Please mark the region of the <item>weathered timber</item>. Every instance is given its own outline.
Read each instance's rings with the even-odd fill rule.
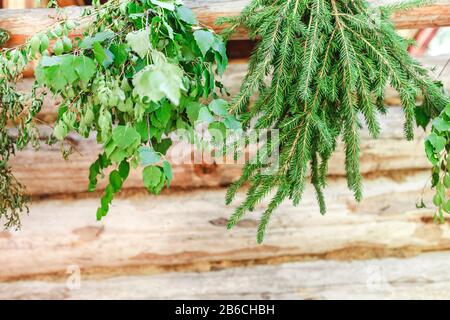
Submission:
[[[211,272],[187,272],[94,279],[86,280],[82,278],[78,288],[67,274],[67,280],[59,282],[27,281],[8,283],[0,283],[0,299],[165,299],[214,299],[223,300],[232,299],[236,300],[305,299],[450,299],[450,274],[448,270],[449,252],[429,253],[406,259],[390,258],[377,260],[355,261],[330,261],[324,260],[276,265],[255,266],[251,268],[236,268]]]
[[[424,196],[425,202],[429,204],[432,193],[425,184],[429,178],[429,171],[366,178],[364,182],[364,200],[358,205],[346,187],[345,179],[331,179],[325,191],[328,207],[327,217],[320,216],[313,189],[308,186],[300,206],[294,207],[288,202],[284,203],[272,218],[264,245],[257,245],[255,236],[258,220],[269,200],[257,206],[255,212],[246,216],[233,230],[227,232],[225,227],[227,219],[239,202],[243,200],[244,192],[240,192],[235,203],[228,208],[224,203],[225,189],[173,193],[156,196],[136,194],[115,200],[107,217],[101,222],[95,222],[95,214],[99,199],[77,199],[49,200],[33,203],[29,216],[24,217],[22,230],[0,232],[0,281],[11,281],[20,279],[65,278],[68,265],[79,265],[85,279],[89,277],[140,274],[173,271],[206,271],[236,266],[322,259],[334,259],[345,260],[378,258],[390,256],[410,256],[423,252],[450,249],[450,224],[434,224],[432,219],[433,209],[417,209],[415,204]]]
[[[73,135],[70,141],[76,149],[68,161],[63,160],[61,154],[59,146],[43,146],[39,152],[29,149],[17,153],[11,162],[13,171],[18,179],[25,184],[29,193],[35,196],[78,193],[87,191],[89,166],[101,151],[101,146],[97,144],[94,139],[85,140]],[[366,175],[386,171],[429,169],[429,163],[425,155],[423,143],[426,133],[419,129],[416,130],[416,139],[412,141],[406,141],[403,132],[403,117],[401,108],[390,108],[388,115],[382,117],[382,133],[379,139],[372,139],[366,129],[362,130],[361,153],[361,172]],[[190,157],[189,153],[182,158],[175,152],[169,159],[175,163],[173,187],[186,189],[198,187],[216,187],[228,185],[240,176],[242,164],[222,164],[218,165],[214,163],[193,164],[189,162],[179,161]],[[330,162],[329,175],[345,176],[344,164],[345,156],[343,145],[339,144],[336,154]],[[141,170],[133,170],[124,186],[125,189],[136,188],[142,188]],[[99,190],[104,189],[107,179],[103,179],[99,184]]]
[[[450,57],[450,55],[444,55],[436,57],[423,57],[417,60],[430,70],[430,75],[435,79],[442,81],[446,89],[450,91],[450,66],[446,65]],[[240,59],[238,60],[231,60],[227,71],[222,79],[225,86],[229,91],[232,97],[236,95],[240,90],[240,86],[247,70],[247,59]],[[38,118],[48,123],[55,122],[57,110],[60,100],[59,98],[52,99],[50,95],[47,95],[41,112],[39,113]],[[390,106],[396,106],[400,105],[400,99],[396,91],[389,87],[386,92],[385,103]],[[34,79],[32,78],[26,78],[19,81],[17,88],[23,92],[30,92]],[[31,69],[30,74],[32,75]]]
[[[2,9],[0,12],[0,27],[10,32],[12,38],[7,45],[12,46],[21,44],[35,33],[45,29],[59,20],[62,16],[56,14],[55,10],[51,9],[28,9],[8,10]],[[436,4],[420,7],[396,13],[393,17],[393,21],[397,28],[407,29],[413,28],[437,27],[450,25],[450,2],[447,0],[440,0]],[[199,21],[203,24],[214,28],[219,33],[224,27],[214,25],[218,17],[225,17],[238,15],[243,8],[249,3],[249,0],[192,0],[185,3],[196,12]],[[75,20],[79,20],[83,11],[83,7],[66,7],[63,12],[63,16],[69,17]],[[245,30],[240,30],[234,34],[234,39],[244,39],[248,38]],[[387,3],[396,1],[371,1],[376,5],[380,3]]]

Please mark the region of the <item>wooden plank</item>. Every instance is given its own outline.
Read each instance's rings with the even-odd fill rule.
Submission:
[[[19,10],[0,10],[0,27],[10,32],[12,36],[8,45],[11,46],[19,45],[35,33],[46,28],[54,23],[59,19],[54,10],[50,9],[23,9]],[[450,24],[450,2],[447,0],[440,0],[437,4],[417,8],[397,13],[393,17],[394,24],[399,28],[418,28],[446,26]],[[219,26],[215,26],[215,22],[218,17],[236,16],[249,2],[249,0],[192,0],[186,2],[196,13],[200,22],[205,25],[213,27],[218,33],[223,29]],[[82,13],[83,7],[68,7],[64,9],[65,15],[78,20]],[[246,33],[241,30],[235,34],[234,39],[247,39]],[[377,5],[381,1],[372,1]]]
[[[13,9],[32,8],[39,6],[39,2],[37,2],[33,0],[3,0],[3,6],[4,8]]]
[[[364,199],[360,204],[356,204],[343,179],[332,179],[325,192],[328,205],[328,215],[324,217],[319,214],[313,189],[308,186],[300,207],[294,207],[288,202],[284,203],[272,218],[264,245],[257,245],[255,239],[257,220],[267,204],[268,200],[257,206],[255,212],[246,216],[233,230],[227,232],[225,228],[226,220],[244,196],[244,192],[239,193],[236,203],[229,207],[224,205],[225,190],[203,190],[159,196],[136,194],[115,201],[108,216],[101,222],[95,222],[95,214],[99,199],[73,199],[51,200],[33,203],[29,216],[24,217],[22,230],[0,232],[0,281],[10,281],[24,279],[64,278],[68,265],[78,265],[82,270],[84,277],[108,277],[116,275],[143,274],[172,271],[206,271],[229,267],[321,259],[333,259],[344,260],[377,258],[391,256],[410,256],[423,252],[450,249],[450,224],[437,225],[432,222],[432,209],[417,209],[415,204],[423,195],[428,204],[433,193],[425,186],[429,178],[429,171],[399,175],[375,177],[364,181]]]
[[[444,55],[436,57],[422,57],[418,59],[421,64],[430,70],[430,74],[434,79],[438,79],[443,82],[444,87],[448,90],[450,90],[450,66],[445,67],[450,57],[450,55]],[[223,77],[223,83],[230,93],[232,97],[238,94],[243,79],[247,70],[247,59],[240,59],[238,60],[231,60],[227,71]],[[51,95],[47,95],[41,112],[39,113],[38,118],[48,123],[53,123],[56,118],[57,110],[60,100],[57,98],[52,100]],[[396,91],[391,88],[387,88],[385,99],[385,103],[390,106],[397,106],[401,104],[400,99]],[[34,79],[32,78],[26,78],[19,81],[17,88],[23,92],[30,92]]]
[[[233,299],[237,300],[302,299],[450,299],[450,274],[448,270],[449,252],[423,254],[416,257],[405,259],[392,258],[376,260],[356,261],[328,261],[324,260],[276,265],[256,266],[249,268],[237,268],[204,273],[186,272],[152,275],[117,277],[102,279],[81,279],[80,286],[76,288],[70,279],[60,282],[26,281],[7,283],[0,283],[0,299],[165,299],[175,299],[202,300],[215,299],[222,300]]]
[[[88,170],[90,165],[101,151],[101,147],[93,140],[85,140],[73,135],[70,140],[77,150],[68,161],[63,160],[58,146],[43,146],[39,153],[32,150],[27,150],[20,152],[12,159],[11,163],[14,172],[18,179],[26,185],[29,193],[35,196],[78,193],[87,191],[88,179]],[[366,129],[362,131],[361,154],[361,171],[366,175],[386,171],[429,169],[429,163],[425,155],[423,143],[426,134],[420,130],[416,130],[416,141],[406,141],[403,134],[403,116],[401,108],[390,108],[389,115],[381,117],[382,133],[380,139],[372,139]],[[241,165],[237,164],[233,165],[229,164],[220,165],[212,164],[186,164],[174,165],[174,180],[172,186],[177,188],[215,187],[227,185],[238,179],[241,173]],[[343,145],[339,145],[336,154],[330,162],[329,174],[340,176],[345,175],[344,165],[345,159],[345,153]],[[142,180],[140,170],[133,170],[123,188],[132,189],[142,187]],[[175,163],[180,163],[180,157],[176,155],[168,158]],[[99,185],[99,191],[105,187],[106,181],[102,181]]]
[[[442,81],[445,89],[450,90],[450,66],[448,62],[450,58],[450,54],[438,56],[425,56],[416,58],[416,60],[429,70],[430,77],[437,80]],[[238,59],[236,60],[231,60],[228,68],[223,77],[223,82],[225,86],[230,92],[233,97],[239,92],[242,81],[247,71],[247,59]],[[392,88],[390,87],[386,89],[385,99],[385,103],[390,106],[397,106],[401,105],[398,93]]]

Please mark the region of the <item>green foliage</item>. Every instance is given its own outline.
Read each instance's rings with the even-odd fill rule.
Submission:
[[[256,205],[272,192],[272,198],[263,214],[258,231],[258,242],[262,242],[269,221],[275,209],[286,199],[291,199],[296,206],[301,202],[309,170],[311,183],[316,191],[321,214],[326,212],[323,190],[326,184],[328,162],[335,149],[338,138],[342,138],[345,145],[347,182],[357,201],[362,199],[362,178],[359,170],[361,114],[372,136],[376,137],[380,134],[379,114],[385,114],[384,92],[387,85],[391,85],[399,93],[406,119],[404,127],[406,138],[412,139],[417,97],[422,94],[424,103],[419,107],[424,115],[436,117],[447,103],[447,99],[427,75],[427,71],[409,56],[406,50],[408,43],[397,34],[389,17],[392,11],[409,7],[412,3],[405,3],[390,7],[373,8],[364,0],[345,1],[339,0],[254,0],[243,11],[241,16],[222,20],[230,25],[226,33],[231,33],[239,27],[247,28],[251,37],[260,39],[249,63],[248,71],[239,93],[234,100],[229,112],[243,118],[247,128],[252,120],[256,120],[256,128],[273,128],[279,130],[280,142],[280,161],[278,170],[272,175],[264,174],[264,161],[246,164],[241,179],[231,186],[227,196],[227,204],[231,203],[239,187],[246,183],[251,184],[246,199],[237,209],[229,220],[228,227],[233,227],[247,211],[253,211]],[[432,146],[442,150],[443,143],[440,138],[432,138]],[[256,93],[260,94],[253,106],[249,108],[250,98]],[[439,122],[438,127],[445,128]]]
[[[0,51],[0,171],[1,187],[0,218],[5,218],[7,227],[20,225],[20,211],[26,210],[24,190],[11,174],[8,161],[15,150],[21,149],[31,143],[37,147],[41,140],[34,120],[42,105],[44,94],[36,88],[45,88],[53,97],[59,97],[61,102],[52,135],[46,140],[51,143],[59,142],[67,154],[67,135],[76,133],[86,138],[94,134],[104,150],[89,169],[89,191],[95,191],[99,179],[108,174],[108,182],[97,213],[97,219],[101,219],[107,214],[115,194],[121,190],[132,168],[142,167],[143,184],[151,193],[159,194],[165,186],[169,186],[173,176],[172,169],[165,155],[172,142],[169,135],[180,126],[192,130],[200,108],[208,108],[200,102],[218,98],[223,88],[217,76],[223,74],[227,64],[225,46],[220,36],[198,25],[192,11],[185,7],[180,0],[112,0],[104,5],[95,5],[93,9],[87,9],[82,19],[90,19],[81,39],[70,40],[68,33],[78,25],[79,21],[62,20],[47,30],[35,35],[22,47]],[[35,59],[39,61],[35,70],[36,82],[31,94],[18,93],[15,89],[15,85],[27,63]],[[198,106],[198,111],[192,112],[191,105]],[[7,124],[14,126],[16,131],[8,129]]]
[[[9,39],[10,38],[8,32],[5,30],[0,28],[0,46],[1,46],[6,43]]]
[[[192,11],[192,10],[185,6],[184,6],[177,7],[177,13],[180,19],[181,20],[186,23],[188,24],[195,25],[198,23],[196,19],[195,15]]]
[[[161,161],[161,155],[157,152],[151,147],[147,146],[143,146],[139,148],[139,154],[142,166],[146,166],[158,163]]]
[[[207,55],[205,54],[211,49],[214,42],[214,38],[211,32],[203,30],[198,30],[194,32],[194,37],[203,55]]]
[[[436,191],[433,202],[437,209],[434,217],[436,221],[444,222],[444,213],[450,214],[450,199],[448,196],[450,188],[450,103],[441,113],[441,114],[432,121],[432,131],[425,141],[425,149],[428,159],[433,164],[432,173],[432,186]]]
[[[164,61],[164,56],[159,55],[159,57],[154,57],[154,64],[143,69],[135,75],[133,79],[134,91],[141,99],[147,98],[153,102],[159,102],[162,98],[167,98],[175,105],[179,105],[181,94],[181,90],[184,89],[183,82],[183,70],[177,66]]]
[[[20,217],[23,212],[28,212],[28,198],[24,194],[24,187],[17,180],[12,173],[8,163],[10,159],[15,153],[17,149],[21,149],[26,145],[30,143],[36,148],[39,143],[39,137],[36,129],[33,124],[32,120],[36,114],[40,111],[43,101],[43,97],[38,97],[29,103],[24,99],[22,94],[17,92],[13,84],[16,83],[21,76],[21,72],[27,65],[26,50],[16,50],[14,51],[6,51],[0,55],[0,220],[2,220],[6,228],[20,228]],[[7,129],[10,124],[16,124],[16,130],[12,131]],[[36,87],[33,87],[32,93],[36,93]]]
[[[198,26],[194,14],[178,0],[113,0],[87,10],[83,18],[90,21],[81,39],[70,40],[69,34],[80,22],[62,20],[47,30],[34,35],[23,47],[1,50],[0,58],[0,219],[4,219],[6,227],[20,227],[20,215],[28,210],[24,187],[12,175],[8,162],[15,152],[29,145],[38,148],[41,142],[60,143],[65,156],[71,150],[66,137],[75,133],[87,138],[93,134],[104,149],[89,169],[89,191],[95,191],[99,179],[107,176],[108,183],[97,211],[98,221],[107,215],[114,197],[122,188],[132,169],[141,165],[143,184],[150,193],[158,194],[172,182],[173,171],[165,156],[172,143],[169,135],[179,127],[192,132],[196,122],[204,123],[212,133],[249,126],[256,119],[256,129],[270,128],[279,129],[279,168],[267,175],[265,160],[246,164],[241,178],[230,187],[227,196],[228,205],[242,184],[250,183],[247,197],[231,217],[228,225],[229,229],[269,194],[273,194],[258,228],[258,242],[262,241],[273,211],[286,199],[291,199],[296,206],[301,202],[308,174],[316,192],[321,214],[326,212],[324,194],[328,163],[341,137],[345,145],[348,185],[359,202],[362,196],[362,179],[359,170],[359,130],[362,126],[360,113],[374,138],[380,134],[378,116],[385,113],[383,102],[385,86],[391,85],[399,92],[405,114],[405,135],[412,140],[414,117],[418,125],[425,127],[434,118],[432,132],[426,142],[426,152],[433,165],[433,185],[437,191],[434,202],[438,208],[437,217],[443,219],[443,213],[449,211],[449,201],[445,191],[450,187],[449,164],[449,121],[448,100],[437,85],[428,78],[427,71],[406,54],[407,42],[397,35],[389,18],[392,11],[422,3],[418,1],[373,9],[363,0],[253,0],[239,17],[224,20],[229,23],[228,34],[240,27],[247,28],[251,37],[260,39],[253,55],[239,94],[230,106],[218,96],[225,89],[216,77],[223,75],[228,63],[225,46],[221,38],[208,29]],[[45,88],[52,96],[60,98],[58,117],[51,136],[43,138],[34,121],[42,106],[45,93]],[[14,87],[28,63],[36,59],[40,62],[35,70],[36,82],[30,95],[18,92]],[[259,156],[268,158],[275,147],[269,140]],[[259,97],[250,109],[250,99],[256,92]],[[421,95],[422,105],[416,106],[416,98]]]

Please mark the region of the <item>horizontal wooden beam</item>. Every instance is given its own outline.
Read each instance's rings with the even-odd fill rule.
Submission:
[[[270,199],[264,200],[231,231],[226,230],[227,218],[244,198],[245,192],[239,192],[236,201],[228,208],[224,203],[225,189],[191,191],[155,196],[140,193],[115,200],[107,217],[101,222],[95,222],[95,213],[99,203],[98,199],[73,199],[48,200],[34,203],[29,214],[23,218],[23,228],[19,231],[0,231],[0,281],[10,281],[22,279],[66,279],[68,266],[78,265],[81,269],[83,281],[91,277],[105,277],[175,271],[207,271],[231,267],[322,259],[345,260],[378,258],[392,256],[402,257],[415,255],[424,252],[450,249],[450,224],[435,224],[432,219],[433,208],[417,209],[416,204],[423,196],[426,203],[430,204],[433,191],[425,186],[430,177],[428,171],[372,177],[364,180],[364,199],[360,204],[356,204],[344,178],[331,179],[325,191],[328,208],[327,217],[320,216],[313,187],[307,186],[300,206],[294,208],[289,201],[283,203],[271,220],[264,245],[257,245],[255,238],[258,221]],[[68,171],[66,185],[71,183],[69,176],[73,173]],[[52,181],[42,180],[42,186]]]
[[[0,27],[8,31],[11,35],[11,39],[6,46],[13,46],[21,44],[34,34],[39,31],[43,30],[54,23],[60,18],[53,9],[20,9],[16,10],[0,9]],[[393,17],[394,24],[400,29],[433,27],[446,26],[450,25],[450,3],[446,0],[439,0],[439,3],[396,13]],[[249,0],[192,0],[186,2],[196,13],[200,22],[205,25],[212,27],[219,33],[223,28],[214,24],[218,17],[225,17],[238,15],[241,10],[249,3]],[[63,10],[65,16],[78,20],[82,13],[84,7],[68,7]],[[240,30],[234,35],[234,39],[246,39],[247,35],[244,30]],[[373,1],[376,5],[380,1]],[[385,3],[394,1],[384,1]]]
[[[66,161],[62,159],[59,146],[48,147],[44,145],[39,152],[28,150],[18,152],[11,162],[13,170],[19,180],[25,184],[29,193],[35,196],[82,193],[87,191],[89,167],[103,148],[93,140],[83,140],[74,135],[71,140],[77,151]],[[381,117],[382,133],[379,139],[372,139],[366,129],[362,131],[361,152],[361,170],[363,174],[368,175],[389,171],[429,169],[429,163],[425,155],[423,143],[425,133],[418,129],[416,133],[416,141],[406,141],[403,132],[404,117],[401,108],[389,108],[389,115]],[[189,189],[201,187],[218,187],[228,185],[239,178],[242,166],[237,164],[218,165],[214,164],[180,164],[174,166],[174,180],[171,186],[175,188]],[[343,145],[340,144],[335,155],[330,162],[329,175],[344,176],[345,151]],[[123,188],[127,189],[143,188],[140,170],[133,170]],[[178,155],[168,159],[175,163],[180,163]],[[99,185],[99,191],[105,187],[106,181],[102,181]]]
[[[433,27],[442,27],[450,25],[450,3],[437,3],[437,4],[421,7],[416,8],[407,10],[407,11],[395,13],[392,18],[395,25],[397,29],[419,29]]]
[[[238,60],[231,60],[227,70],[222,79],[224,85],[233,97],[238,94],[243,79],[247,71],[247,59],[240,59]],[[429,72],[433,79],[437,79],[443,82],[444,87],[448,90],[450,90],[450,66],[445,67],[450,57],[450,55],[442,55],[444,56],[432,57],[423,57],[417,59],[424,67],[434,71]],[[48,123],[52,123],[56,120],[57,110],[60,102],[59,98],[52,99],[51,95],[47,95],[44,100],[44,105],[38,117]],[[385,94],[385,104],[389,106],[399,106],[401,103],[397,92],[391,88],[388,88]],[[34,81],[34,78],[25,78],[19,82],[17,88],[23,92],[30,92]]]
[[[143,299],[168,300],[176,299],[201,300],[241,300],[304,299],[308,300],[327,299],[366,299],[370,300],[399,299],[450,299],[450,273],[446,271],[450,257],[450,252],[436,252],[403,259],[397,258],[376,259],[360,261],[338,261],[322,260],[272,265],[255,266],[248,268],[237,268],[204,272],[175,272],[153,275],[131,275],[110,278],[84,279],[83,272],[80,287],[75,290],[68,290],[66,281],[23,281],[7,283],[0,283],[0,300],[17,299],[67,299],[71,300],[88,299],[134,299],[139,300]]]

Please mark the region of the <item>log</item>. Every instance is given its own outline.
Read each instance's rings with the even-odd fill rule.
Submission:
[[[430,70],[430,75],[433,79],[437,79],[443,82],[444,87],[448,90],[450,90],[450,66],[446,65],[450,57],[450,55],[441,55],[443,56],[431,57],[421,57],[418,60],[422,65]],[[231,60],[227,71],[222,79],[223,83],[233,97],[239,92],[241,84],[247,70],[247,59],[239,59],[237,60]],[[53,123],[56,118],[57,111],[60,101],[58,98],[52,99],[50,95],[47,95],[41,112],[39,113],[38,118],[48,123]],[[385,99],[385,103],[390,106],[398,106],[401,104],[400,99],[396,91],[391,88],[387,88]],[[26,92],[30,92],[34,81],[34,78],[25,78],[20,81],[17,87],[19,91]]]
[[[421,172],[375,177],[364,181],[364,200],[359,204],[355,203],[342,178],[332,179],[325,191],[328,205],[327,217],[320,216],[313,189],[308,186],[300,207],[294,207],[288,202],[284,203],[272,218],[264,244],[257,246],[255,238],[258,220],[269,199],[257,206],[254,213],[248,215],[232,230],[227,232],[225,228],[227,219],[246,194],[242,191],[238,194],[236,203],[229,207],[224,205],[225,190],[204,190],[156,196],[138,194],[115,200],[108,216],[100,222],[95,222],[95,214],[99,199],[65,199],[36,202],[32,205],[30,214],[24,217],[22,230],[0,232],[0,281],[56,279],[65,279],[67,266],[78,265],[83,274],[83,279],[118,275],[147,274],[174,271],[208,271],[231,267],[324,259],[345,260],[390,257],[408,257],[424,252],[450,249],[450,224],[434,224],[432,220],[433,209],[417,209],[415,204],[423,197],[428,204],[433,193],[426,185],[430,172]]]
[[[446,90],[450,90],[450,67],[449,63],[450,58],[450,54],[435,56],[425,56],[416,58],[416,60],[429,70],[429,74],[433,79],[441,81]],[[247,59],[237,59],[235,60],[231,60],[228,68],[223,78],[223,82],[225,86],[230,92],[233,97],[239,92],[242,81],[247,71]],[[390,106],[397,106],[401,105],[400,99],[397,92],[391,87],[386,88],[385,103]]]
[[[2,9],[0,12],[0,27],[10,32],[11,39],[6,46],[15,46],[24,43],[30,36],[39,31],[44,30],[60,18],[53,9],[30,9],[8,10]],[[450,25],[450,4],[448,0],[440,0],[436,4],[420,7],[396,13],[393,17],[393,21],[396,27],[404,29],[446,26]],[[249,3],[249,0],[192,0],[185,3],[194,10],[197,15],[198,19],[202,24],[213,27],[218,33],[224,28],[215,25],[216,18],[225,17],[238,15],[243,8]],[[66,7],[63,12],[65,16],[78,20],[82,13],[84,7]],[[248,39],[247,35],[244,30],[240,30],[235,34],[233,39]],[[373,1],[375,5],[382,3],[396,2],[394,1]]]
[[[103,279],[82,279],[79,288],[72,283],[68,275],[67,282],[31,281],[0,283],[0,299],[149,299],[224,300],[232,299],[237,300],[306,299],[369,299],[373,300],[384,299],[427,299],[431,300],[450,299],[450,274],[447,270],[450,252],[426,253],[409,259],[390,258],[377,260],[355,261],[329,261],[325,260],[277,265],[256,266],[249,268],[238,268],[201,273],[187,272],[107,278]]]
[[[68,161],[62,159],[59,146],[43,146],[39,152],[29,149],[18,153],[11,161],[13,171],[18,179],[27,186],[28,192],[34,196],[81,193],[87,191],[89,166],[101,151],[101,147],[93,140],[85,140],[73,135],[70,140],[77,150]],[[361,170],[363,174],[368,175],[386,171],[429,169],[430,165],[425,155],[423,141],[426,135],[422,130],[416,130],[416,141],[406,141],[403,134],[403,117],[401,108],[390,108],[389,115],[382,118],[382,136],[378,139],[372,139],[366,129],[362,130],[361,155]],[[189,161],[178,165],[174,165],[174,179],[172,187],[187,189],[199,187],[216,187],[225,186],[238,179],[241,173],[241,164],[193,164]],[[342,143],[330,163],[329,174],[337,176],[345,175],[344,165],[345,159],[345,153]],[[133,170],[124,186],[127,189],[143,188],[140,170]],[[180,163],[178,155],[174,155],[170,160],[175,163]],[[107,178],[99,183],[99,190],[104,189]]]

